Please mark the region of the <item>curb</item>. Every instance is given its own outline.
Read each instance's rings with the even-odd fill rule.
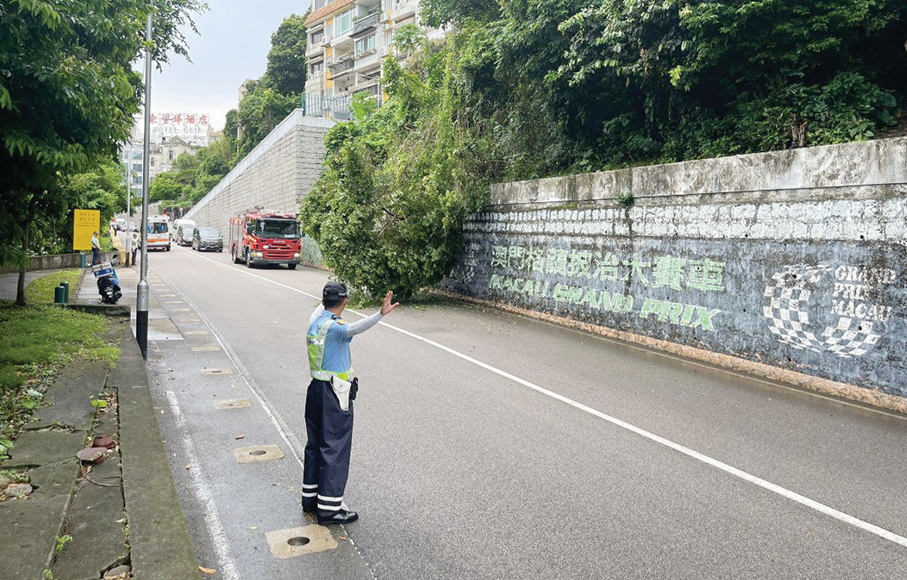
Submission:
[[[191,580],[200,578],[199,569],[186,521],[179,503],[158,423],[155,416],[144,361],[130,328],[126,326],[120,342],[121,352],[118,364],[109,377],[108,386],[117,389],[120,418],[120,448],[122,455],[123,489],[130,528],[131,563],[134,576],[137,580]]]

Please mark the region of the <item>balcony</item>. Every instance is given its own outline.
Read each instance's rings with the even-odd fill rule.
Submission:
[[[375,28],[380,21],[381,15],[380,10],[373,12],[358,20],[354,24],[351,36],[355,37],[361,33],[367,32]]]
[[[357,69],[369,69],[380,66],[380,60],[379,51],[373,49],[356,56],[355,65]]]
[[[355,62],[353,59],[349,59],[329,67],[331,74],[332,79],[335,80],[345,74],[349,72],[354,68]]]
[[[349,52],[343,54],[334,56],[326,59],[326,66],[331,67],[353,59],[355,53]]]

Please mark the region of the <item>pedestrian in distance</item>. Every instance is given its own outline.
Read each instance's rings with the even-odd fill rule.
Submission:
[[[92,259],[92,265],[100,264],[100,253],[99,232],[95,230],[91,239]]]
[[[340,317],[348,302],[347,288],[339,282],[329,282],[324,286],[322,303],[311,316],[307,333],[307,347],[311,378],[306,397],[305,417],[308,440],[305,449],[302,506],[306,513],[315,513],[319,524],[344,524],[358,520],[358,514],[350,510],[342,499],[349,474],[353,424],[353,403],[358,390],[358,381],[351,366],[350,343],[353,337],[371,328],[400,304],[392,302],[393,292],[387,292],[379,312],[349,325]]]
[[[133,232],[132,237],[131,260],[131,265],[134,266],[136,265],[136,258],[137,252],[139,248],[139,240],[137,232]]]

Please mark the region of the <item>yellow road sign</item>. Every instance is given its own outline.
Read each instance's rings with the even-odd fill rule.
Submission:
[[[100,210],[82,210],[76,209],[74,212],[74,222],[73,251],[91,250],[91,239],[95,231],[100,232]]]

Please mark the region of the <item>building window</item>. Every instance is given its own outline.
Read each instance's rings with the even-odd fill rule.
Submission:
[[[138,160],[142,159],[143,153],[144,152],[138,151],[133,151],[132,154],[132,159],[137,160]]]
[[[172,149],[168,151],[168,160],[172,161],[174,158],[174,153]]]
[[[153,157],[151,157],[150,161],[150,165],[151,167],[155,167],[155,158]]]
[[[354,10],[350,10],[335,18],[334,25],[334,37],[347,33],[352,28],[353,20]]]
[[[133,163],[132,166],[132,170],[135,171],[141,172],[142,170],[142,164],[138,163]]]
[[[322,29],[310,35],[310,45],[322,44],[324,40],[324,30]]]
[[[374,34],[370,36],[356,41],[356,53],[357,55],[374,50],[375,48],[375,42],[376,38]]]
[[[310,74],[313,75],[320,76],[323,72],[323,62],[319,62],[310,64]]]

